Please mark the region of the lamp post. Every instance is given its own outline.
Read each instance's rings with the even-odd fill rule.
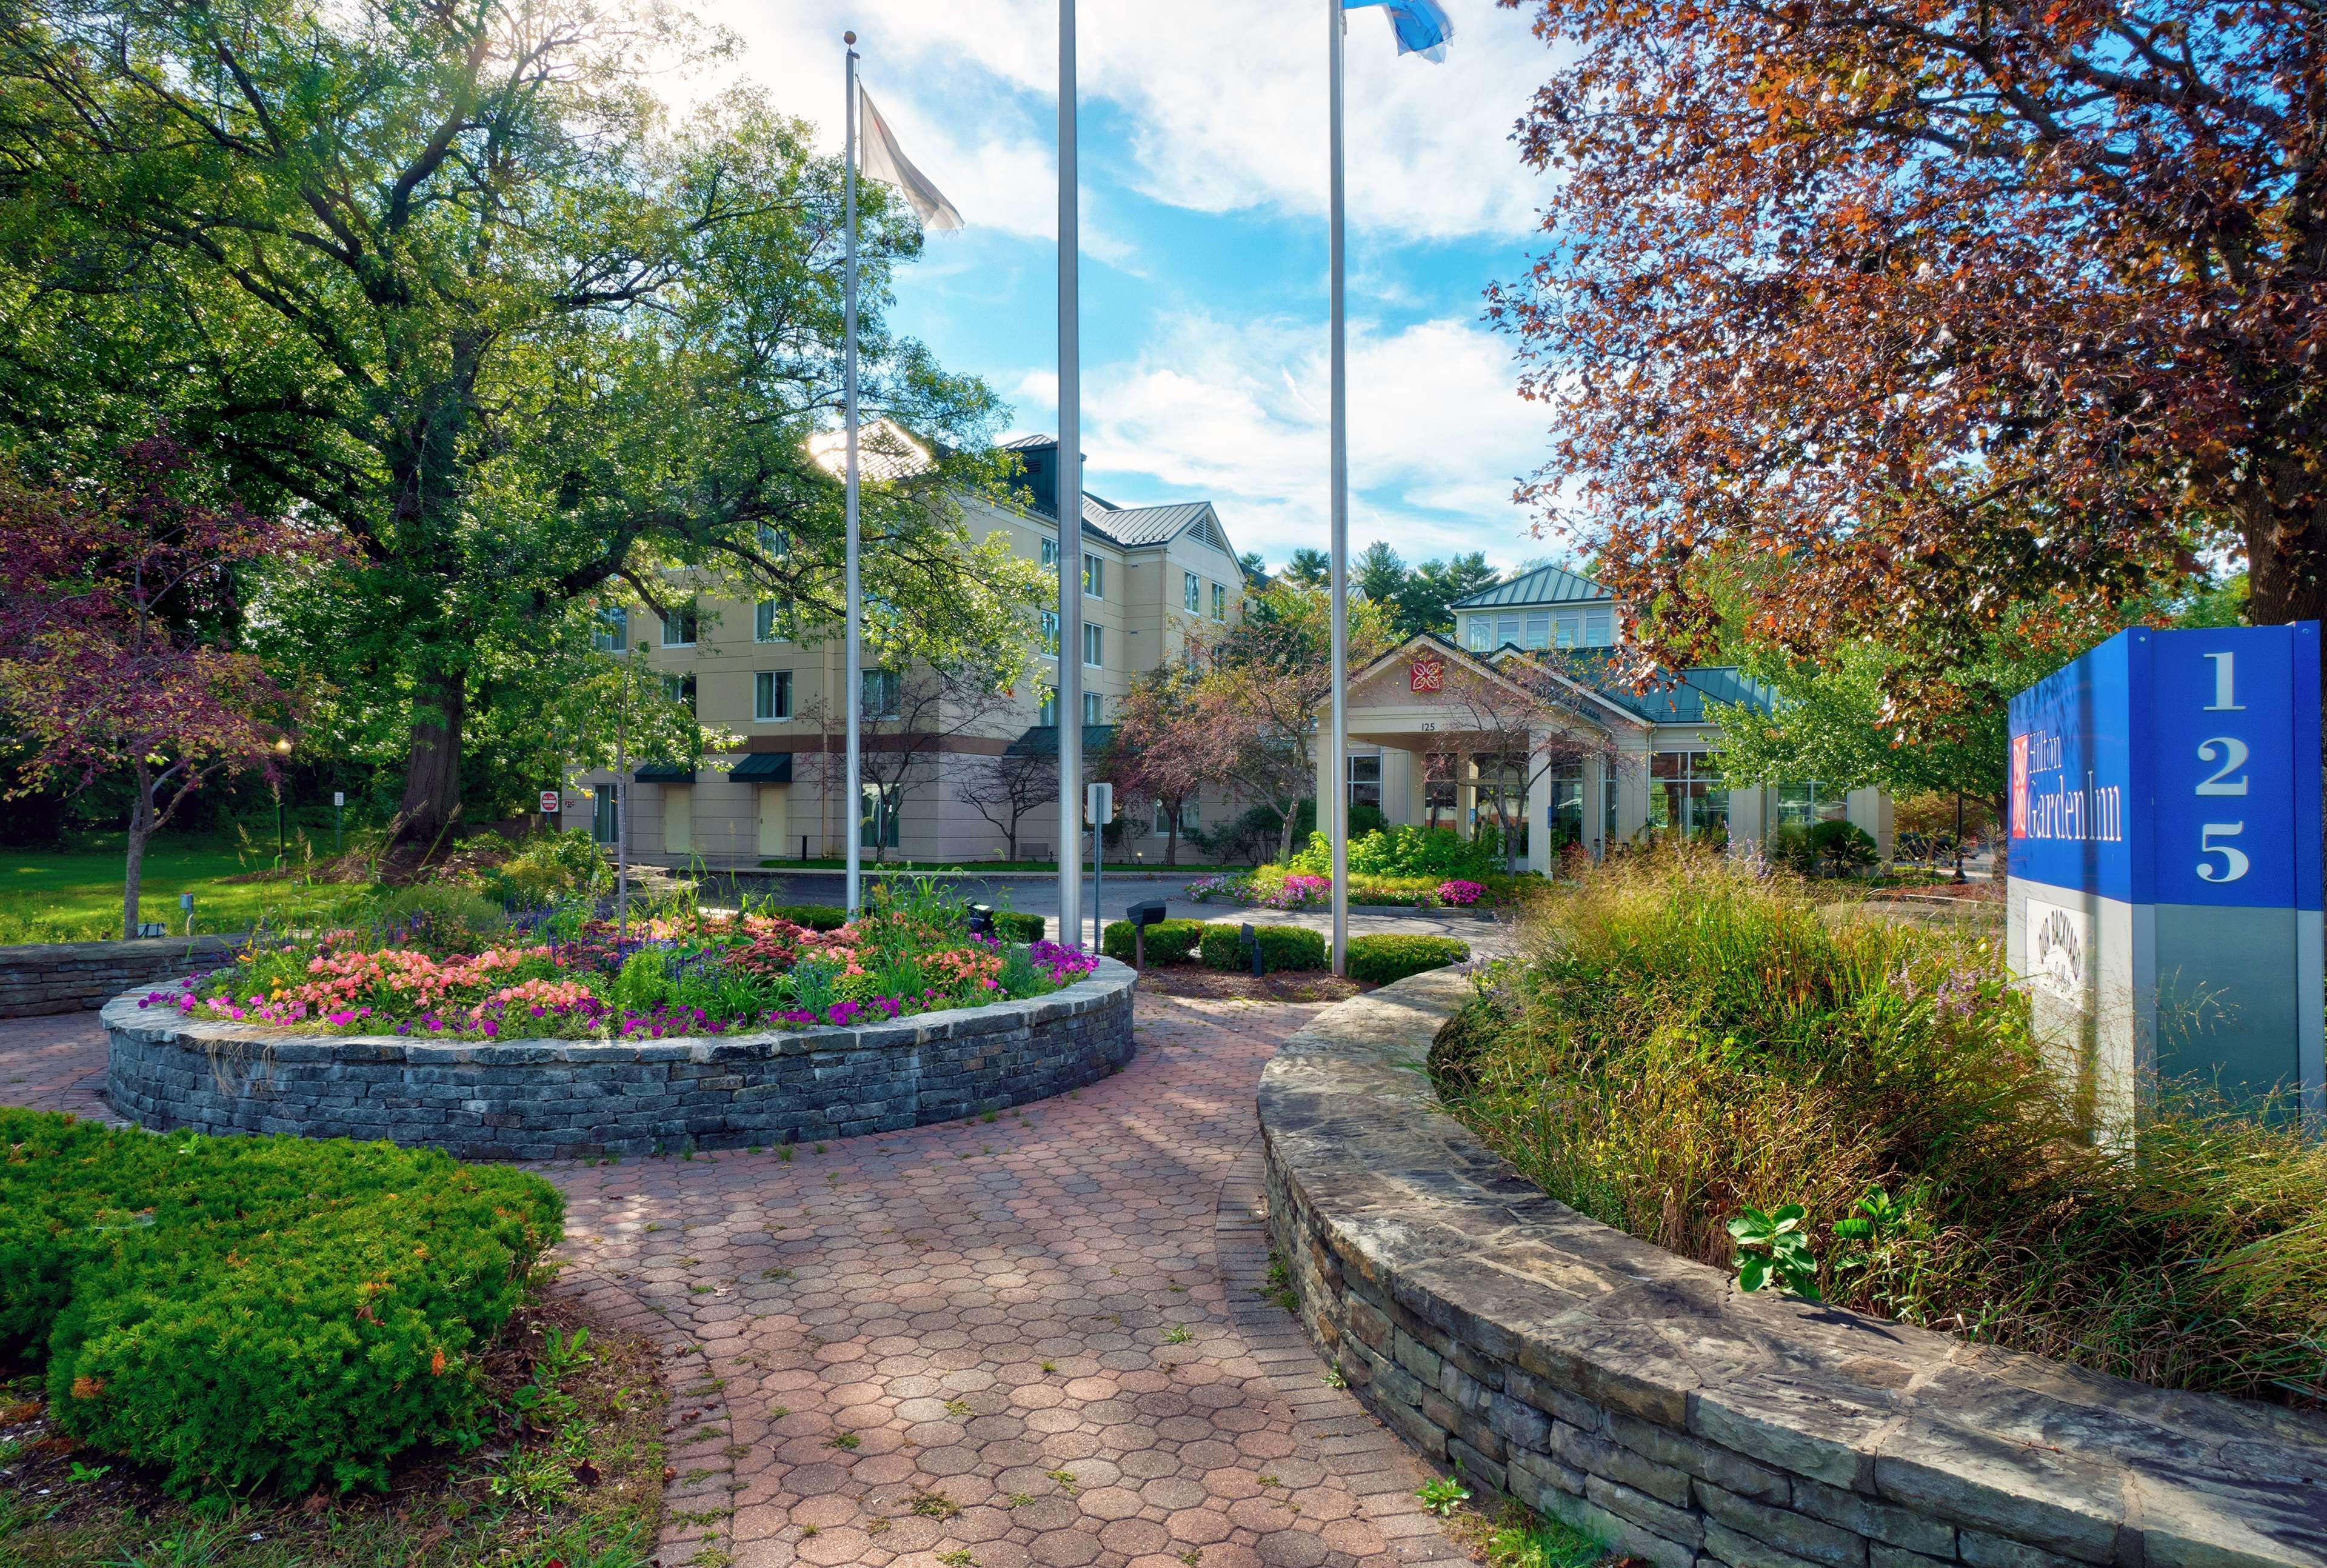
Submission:
[[[274,782],[274,794],[277,817],[278,850],[276,864],[276,869],[284,869],[287,859],[287,847],[285,812],[281,786],[281,778],[279,772]],[[287,737],[279,739],[275,742],[274,750],[278,759],[287,759],[293,746]]]

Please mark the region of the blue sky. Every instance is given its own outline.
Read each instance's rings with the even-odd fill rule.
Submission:
[[[1236,543],[1280,563],[1294,546],[1326,543],[1324,7],[1315,0],[1084,0],[1080,6],[1084,429],[1088,488],[1122,505],[1210,498]],[[1554,410],[1519,399],[1509,345],[1479,322],[1484,285],[1518,274],[1533,242],[1537,178],[1520,164],[1509,132],[1552,61],[1518,14],[1481,0],[1446,0],[1458,31],[1445,64],[1396,58],[1381,9],[1352,12],[1348,42],[1352,548],[1386,537],[1410,561],[1475,547],[1500,564],[1565,553],[1556,542],[1531,538],[1510,490],[1543,461]],[[709,8],[743,43],[736,67],[838,145],[842,30],[856,31],[865,84],[909,154],[966,215],[967,231],[931,237],[921,263],[900,273],[898,325],[929,343],[949,368],[981,374],[1014,406],[1007,434],[1055,429],[1054,250],[1057,5],[1051,0],[781,0]]]

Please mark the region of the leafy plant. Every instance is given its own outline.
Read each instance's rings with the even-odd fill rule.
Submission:
[[[1441,1517],[1451,1517],[1457,1508],[1471,1499],[1472,1494],[1457,1479],[1443,1476],[1424,1483],[1416,1492],[1417,1499],[1426,1510]]]
[[[1749,1206],[1725,1227],[1739,1246],[1735,1265],[1741,1287],[1749,1292],[1760,1291],[1773,1279],[1783,1288],[1814,1301],[1820,1299],[1815,1258],[1800,1226],[1806,1212],[1800,1204],[1788,1204],[1770,1213]]]
[[[1352,938],[1348,943],[1348,972],[1350,979],[1383,985],[1418,973],[1467,961],[1471,956],[1470,945],[1457,938],[1418,934],[1375,934]]]

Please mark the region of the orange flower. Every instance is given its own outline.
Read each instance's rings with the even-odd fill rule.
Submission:
[[[443,1349],[439,1348],[435,1350],[430,1362],[431,1376],[441,1377],[444,1373],[447,1364],[446,1358]]]

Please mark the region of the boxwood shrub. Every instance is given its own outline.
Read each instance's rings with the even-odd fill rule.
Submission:
[[[1352,938],[1348,946],[1348,977],[1367,984],[1384,985],[1425,971],[1469,960],[1469,944],[1458,938],[1418,934],[1378,934]]]
[[[354,1142],[145,1134],[52,1115],[0,1108],[0,1351],[44,1362],[51,1419],[75,1441],[159,1469],[173,1491],[272,1483],[294,1494],[320,1486],[386,1485],[388,1461],[405,1450],[452,1437],[472,1419],[478,1395],[474,1358],[520,1302],[532,1265],[561,1237],[562,1198],[546,1181],[508,1167],[464,1165],[440,1153]]]
[[[1324,969],[1328,963],[1325,939],[1321,934],[1304,928],[1281,925],[1257,925],[1254,928],[1266,972]],[[1204,926],[1200,946],[1201,959],[1207,967],[1228,972],[1248,970],[1249,965],[1242,946],[1239,922],[1216,922]]]
[[[784,919],[815,931],[836,930],[847,922],[847,913],[843,908],[812,904],[791,904],[776,906],[753,906],[751,912]]]
[[[1004,939],[1023,942],[1032,942],[1042,939],[1046,934],[1046,920],[1043,916],[1006,910],[995,910],[994,919],[996,934]]]
[[[1145,958],[1150,965],[1192,962],[1198,944],[1206,928],[1203,921],[1183,919],[1170,919],[1147,928],[1145,935]],[[1128,920],[1109,921],[1103,930],[1102,949],[1106,956],[1128,963],[1135,957],[1135,929]]]

